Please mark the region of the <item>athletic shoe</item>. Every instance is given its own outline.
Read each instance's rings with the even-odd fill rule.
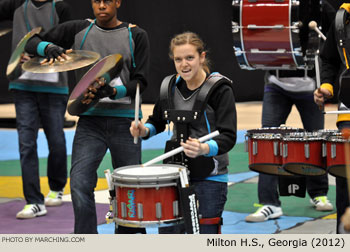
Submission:
[[[282,208],[271,205],[257,205],[261,207],[254,213],[247,216],[246,216],[245,220],[248,222],[262,222],[271,219],[275,219],[283,215]]]
[[[329,201],[327,197],[328,196],[320,196],[312,199],[310,199],[310,203],[314,206],[317,211],[331,211],[333,210],[333,206]]]
[[[45,205],[48,206],[58,206],[62,204],[62,202],[63,190],[59,191],[51,191],[50,189],[50,191],[46,197],[45,198]]]
[[[34,218],[40,216],[46,215],[47,211],[44,204],[28,204],[24,206],[24,209],[17,213],[16,218],[21,219],[25,219]]]

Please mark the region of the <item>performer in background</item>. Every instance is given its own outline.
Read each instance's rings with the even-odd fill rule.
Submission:
[[[103,57],[118,53],[122,55],[124,62],[120,77],[116,78],[97,88],[89,88],[87,94],[87,100],[98,99],[99,103],[80,115],[73,143],[72,160],[72,166],[70,176],[70,182],[75,219],[74,233],[97,233],[97,222],[94,192],[97,181],[97,170],[107,150],[110,150],[113,168],[141,163],[141,143],[135,144],[129,132],[129,127],[135,112],[134,98],[137,84],[139,82],[141,93],[146,89],[149,64],[149,43],[147,33],[135,25],[120,21],[117,17],[117,11],[121,4],[122,0],[91,0],[92,8],[96,19],[93,23],[87,20],[76,20],[57,26],[41,36],[34,37],[26,44],[28,52],[45,56],[51,59],[56,59],[60,56],[65,57],[66,48],[72,48],[78,50],[88,50],[97,52]],[[136,230],[120,226],[116,228],[116,233],[124,233],[145,232],[145,229]],[[83,73],[77,71],[79,80]]]
[[[64,123],[64,118],[68,96],[67,75],[64,73],[36,74],[24,72],[14,79],[10,81],[9,88],[13,95],[16,112],[16,121],[19,140],[19,147],[23,186],[23,191],[26,202],[24,209],[17,213],[16,217],[21,219],[26,218],[32,218],[44,215],[47,213],[45,206],[54,206],[61,205],[63,192],[67,179],[67,167],[66,146],[65,137],[63,129]],[[56,25],[62,23],[71,19],[71,13],[68,4],[60,0],[2,0],[0,3],[0,20],[13,20],[12,50],[14,50],[19,42],[28,32],[37,27],[42,27],[42,31],[47,31]],[[48,142],[49,152],[47,167],[47,173],[50,190],[49,194],[44,198],[40,189],[39,162],[36,142],[40,125],[41,123]]]
[[[321,80],[322,84],[321,87],[314,92],[314,100],[317,105],[323,106],[326,100],[333,97],[333,87],[340,72],[343,72],[347,68],[345,59],[343,57],[343,50],[338,50],[339,41],[337,38],[335,23],[333,23],[328,32],[326,41],[320,55],[322,61],[321,70]],[[349,207],[349,193],[347,185],[347,178],[336,177],[336,197],[337,219],[337,233],[340,233],[339,226],[341,221],[340,218],[344,214],[347,207]],[[349,114],[339,114],[336,123],[338,129],[341,130],[346,128],[350,128],[350,110]],[[345,3],[339,8],[345,10],[350,13],[350,3]],[[349,110],[343,103],[339,103],[339,110]],[[350,49],[348,44],[345,44],[346,55],[348,55]],[[344,62],[341,60],[344,59]]]
[[[313,92],[316,88],[315,75],[315,70],[307,71],[307,77],[304,70],[273,70],[266,73],[263,101],[262,120],[262,127],[278,127],[283,124],[285,124],[293,105],[295,105],[300,115],[303,124],[303,128],[308,131],[314,131],[324,128],[324,116],[317,106],[313,101]],[[247,222],[260,222],[277,218],[283,215],[281,204],[278,191],[279,180],[278,176],[259,173],[258,188],[258,194],[259,202],[257,211],[245,217]],[[317,211],[330,211],[334,208],[327,198],[328,188],[328,176],[327,174],[320,176],[306,176],[306,188],[310,198],[310,203],[314,206]],[[334,18],[335,12],[331,5],[325,1],[323,1],[322,23],[324,32],[328,30],[327,24],[329,26]],[[301,30],[301,40],[306,41],[308,34],[308,30]],[[279,181],[283,181],[282,177]]]
[[[195,34],[190,31],[174,36],[170,44],[170,56],[174,63],[177,74],[166,77],[162,83],[160,96],[156,103],[152,114],[148,119],[146,124],[139,123],[137,127],[133,121],[130,128],[131,135],[146,139],[162,132],[169,121],[174,122],[173,137],[167,144],[166,151],[179,146],[184,146],[184,152],[166,161],[168,163],[187,164],[190,171],[190,182],[193,186],[199,202],[199,214],[202,218],[200,222],[200,233],[220,233],[221,218],[226,200],[227,192],[228,172],[227,167],[229,163],[228,156],[228,151],[232,149],[236,141],[236,115],[235,100],[231,81],[218,73],[210,73],[202,40]],[[219,129],[220,135],[204,143],[199,143],[198,138]],[[166,230],[160,228],[159,233],[184,232],[184,230],[177,230],[170,228]],[[187,116],[197,110],[198,101],[203,101],[198,112],[198,117]],[[176,117],[185,118],[184,122],[177,122]]]

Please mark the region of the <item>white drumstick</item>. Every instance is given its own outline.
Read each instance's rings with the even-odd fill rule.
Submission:
[[[309,28],[316,31],[321,37],[323,40],[326,40],[326,36],[318,29],[317,24],[315,21],[310,21],[309,24]]]
[[[140,89],[139,84],[138,82],[136,87],[135,104],[135,123],[136,127],[138,126],[139,116],[139,106],[140,100],[139,102],[140,98]],[[137,144],[138,142],[138,137],[135,136],[134,139],[134,144]]]
[[[325,111],[322,113],[327,114],[350,114],[350,110],[342,110],[338,111]]]
[[[170,157],[179,153],[183,151],[185,149],[181,146],[177,148],[161,155],[149,161],[142,165],[143,166],[148,166],[156,163]],[[219,135],[220,134],[219,131],[215,131],[198,139],[200,143],[201,142],[204,142],[210,139]]]

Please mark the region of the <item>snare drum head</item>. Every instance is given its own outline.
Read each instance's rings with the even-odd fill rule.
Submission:
[[[172,181],[177,179],[180,177],[179,172],[180,169],[186,169],[185,167],[178,165],[158,164],[160,165],[155,165],[144,167],[141,165],[135,165],[122,167],[117,169],[113,171],[112,176],[114,182],[124,182],[145,183],[151,182],[168,181]]]

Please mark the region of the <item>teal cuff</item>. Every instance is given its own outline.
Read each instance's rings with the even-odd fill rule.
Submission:
[[[145,123],[147,124],[143,125],[149,129],[149,136],[147,137],[151,137],[155,135],[156,135],[157,131],[156,133],[156,128],[154,127],[155,126],[149,123]]]
[[[101,76],[101,77],[105,79],[106,83],[106,84],[110,83],[111,79],[110,75],[108,74],[110,73],[106,73]]]
[[[218,175],[210,176],[204,179],[207,180],[219,182],[226,183],[229,181],[228,178],[228,174],[220,174],[222,175]]]
[[[37,47],[37,51],[38,55],[43,56],[43,57],[47,55],[45,53],[45,49],[49,44],[53,44],[52,43],[44,41],[43,41],[39,43]]]
[[[219,150],[217,142],[214,140],[210,140],[206,142],[205,143],[209,145],[209,153],[203,156],[208,157],[216,156],[218,153],[218,148]]]
[[[117,92],[117,94],[116,94],[114,99],[116,100],[117,99],[122,98],[126,96],[127,91],[125,86],[117,86],[113,87],[116,88]]]

